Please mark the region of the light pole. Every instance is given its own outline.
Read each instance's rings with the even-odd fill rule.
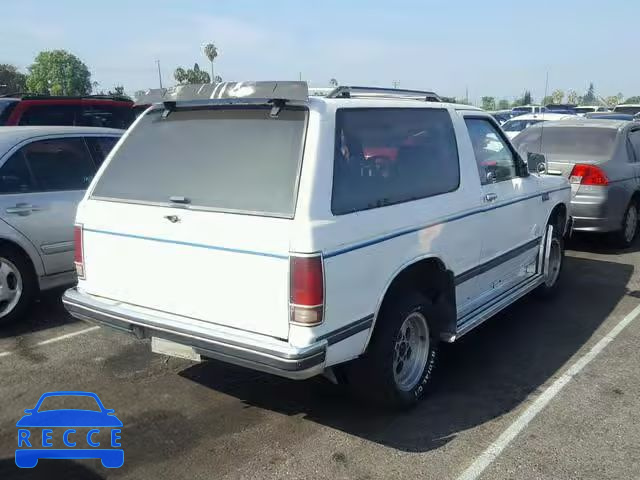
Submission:
[[[160,65],[160,60],[156,60],[157,68],[158,72],[159,84],[160,89],[162,89],[162,79]]]

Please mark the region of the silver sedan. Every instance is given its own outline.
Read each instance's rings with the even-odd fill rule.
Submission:
[[[124,131],[114,129],[87,127],[32,126],[28,127],[0,127],[0,324],[20,319],[40,291],[75,283],[73,228],[76,208],[97,169]]]

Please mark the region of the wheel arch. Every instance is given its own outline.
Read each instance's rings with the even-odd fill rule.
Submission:
[[[24,239],[16,236],[0,235],[0,247],[5,246],[16,249],[18,251],[29,261],[37,278],[44,276],[44,267],[41,259],[33,245]]]
[[[562,202],[555,204],[548,216],[545,224],[545,228],[555,218],[559,219],[554,226],[557,227],[561,226],[563,230],[563,236],[566,232],[568,221],[568,209],[566,204]]]
[[[424,290],[439,289],[443,295],[435,301],[443,301],[453,307],[449,314],[444,316],[448,319],[447,324],[437,326],[440,331],[455,329],[456,315],[455,292],[455,284],[453,272],[449,269],[441,258],[433,254],[427,254],[409,260],[396,269],[389,278],[377,302],[367,340],[366,339],[364,350],[366,350],[375,331],[378,320],[386,301],[392,298],[406,286],[414,282],[424,274],[434,273],[433,282],[426,282],[423,286]]]

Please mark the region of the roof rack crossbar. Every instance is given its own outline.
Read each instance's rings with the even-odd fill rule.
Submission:
[[[429,91],[402,89],[379,87],[351,86],[339,86],[327,95],[327,98],[355,98],[359,97],[380,98],[393,98],[420,99],[426,101],[441,102],[442,100],[436,93]]]

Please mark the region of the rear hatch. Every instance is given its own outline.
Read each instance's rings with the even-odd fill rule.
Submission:
[[[155,310],[286,339],[288,335],[289,233],[295,208],[307,116],[305,108],[286,107],[273,119],[269,107],[228,107],[176,110],[165,116],[162,110],[150,111],[135,125],[121,145],[116,148],[87,200],[80,207],[78,221],[83,224],[85,277],[79,284],[87,293]]]
[[[575,164],[597,164],[609,160],[613,154],[613,150],[618,129],[604,127],[582,126],[570,125],[572,126],[553,125],[548,122],[542,127],[536,127],[525,130],[514,139],[514,144],[518,150],[525,158],[528,152],[544,154],[547,161],[547,174],[562,176],[569,178]]]

